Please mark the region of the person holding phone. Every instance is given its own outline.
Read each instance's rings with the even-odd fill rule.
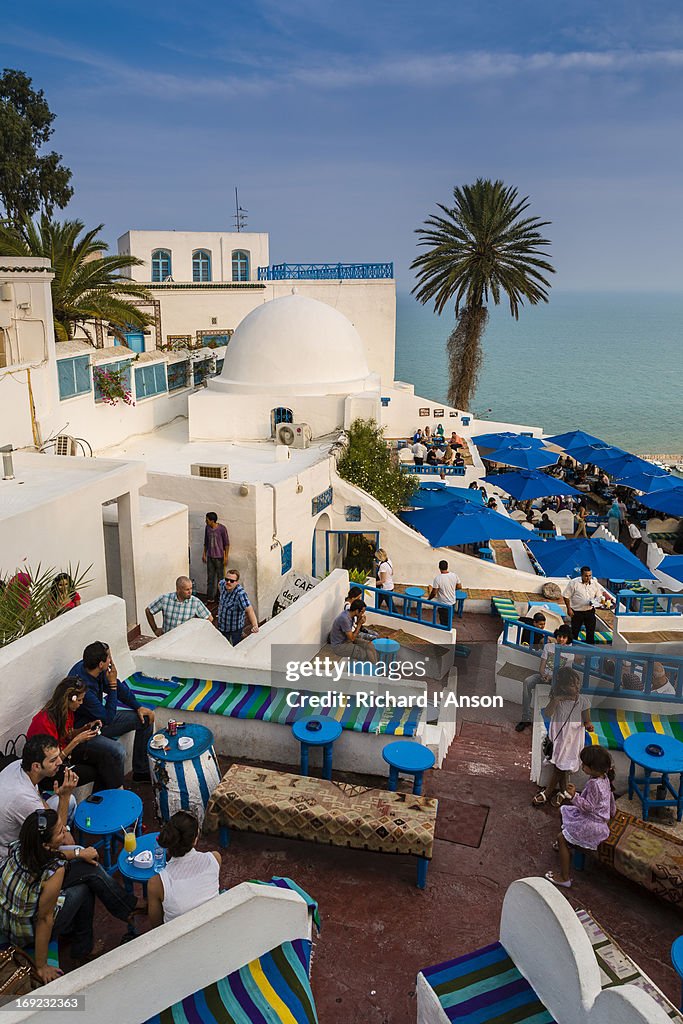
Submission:
[[[34,717],[27,731],[27,738],[36,735],[49,735],[55,738],[59,745],[63,766],[67,765],[79,776],[79,785],[93,783],[93,792],[103,789],[114,789],[123,787],[123,772],[120,760],[104,750],[90,747],[89,742],[100,735],[101,723],[98,718],[75,728],[75,715],[82,705],[86,694],[86,684],[75,677],[66,677],[56,687],[49,701]],[[59,782],[64,771],[62,766],[56,777]]]

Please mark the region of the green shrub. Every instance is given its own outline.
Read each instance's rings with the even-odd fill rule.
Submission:
[[[418,486],[418,482],[415,477],[401,472],[385,442],[382,428],[373,420],[356,419],[348,429],[348,443],[337,464],[338,473],[342,478],[366,491],[383,504],[390,512],[397,513],[409,503]]]

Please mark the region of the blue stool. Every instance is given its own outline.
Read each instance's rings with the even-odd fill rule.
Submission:
[[[310,716],[296,721],[291,728],[294,736],[301,744],[301,767],[300,772],[302,776],[309,776],[309,747],[314,746],[323,746],[323,778],[332,781],[333,745],[342,733],[342,726],[334,719],[317,716]],[[319,723],[318,727],[313,723]]]
[[[381,756],[390,767],[388,786],[388,791],[396,791],[399,772],[414,775],[413,793],[419,796],[422,792],[424,772],[433,767],[435,760],[434,754],[420,743],[411,741],[396,741],[384,746]]]
[[[493,562],[494,558],[493,549],[489,547],[482,547],[478,549],[480,559],[488,561]]]
[[[391,660],[391,656],[400,650],[400,645],[397,641],[387,638],[377,638],[372,641],[373,646],[378,653],[378,659],[388,666]]]
[[[407,598],[423,598],[425,592],[423,588],[417,587],[407,587],[404,592]],[[406,615],[410,615],[413,602],[414,601],[408,600],[405,603],[405,607],[404,612]],[[419,611],[419,605],[416,604],[416,615]]]
[[[117,864],[118,870],[124,880],[126,890],[131,893],[134,891],[134,882],[141,883],[143,896],[147,897],[147,883],[154,877],[155,871],[153,862],[148,868],[140,868],[128,862],[128,855],[123,849],[118,858]],[[149,850],[154,853],[159,832],[155,832],[138,838],[136,849],[133,856],[135,856],[144,850]]]
[[[143,809],[142,801],[138,795],[128,790],[102,790],[78,804],[74,819],[74,825],[87,846],[87,836],[101,837],[98,841],[92,844],[96,847],[102,847],[104,869],[111,874],[116,870],[116,864],[112,862],[113,848],[123,829],[135,826],[136,834],[140,835]]]
[[[457,590],[455,596],[455,608],[458,618],[463,619],[464,603],[468,596],[467,591],[461,590]]]
[[[673,942],[670,954],[672,963],[679,977],[683,979],[683,936],[680,936]],[[683,1010],[683,992],[682,991],[680,1008]]]

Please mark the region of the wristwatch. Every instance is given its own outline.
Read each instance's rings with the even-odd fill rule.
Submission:
[[[81,854],[83,847],[78,845],[73,847],[74,857],[79,858]]]

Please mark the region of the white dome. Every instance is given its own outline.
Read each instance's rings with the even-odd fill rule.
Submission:
[[[342,394],[364,389],[370,373],[362,340],[352,323],[342,314],[325,303],[296,294],[265,302],[248,314],[238,326],[229,342],[221,375],[209,383],[217,385],[217,389],[238,392],[271,392],[301,394]]]

